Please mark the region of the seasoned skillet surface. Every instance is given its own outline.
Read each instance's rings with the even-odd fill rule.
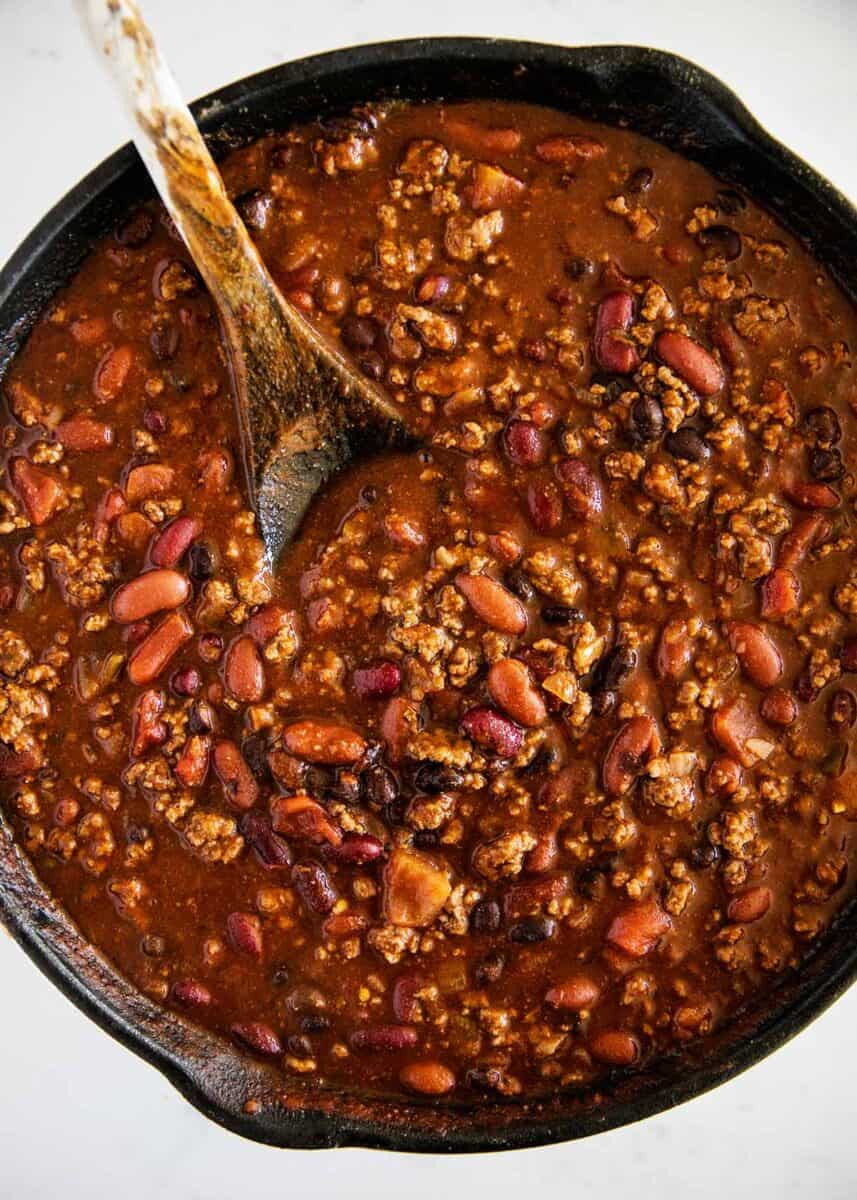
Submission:
[[[647,141],[549,113],[496,104],[459,110],[395,109],[263,142],[229,161],[226,172],[279,282],[424,418],[430,454],[361,466],[326,497],[278,580],[266,579],[229,463],[236,449],[210,308],[158,214],[143,210],[97,251],[39,328],[10,376],[8,622],[4,645],[12,815],[25,845],[82,927],[149,994],[179,1004],[300,1076],[433,1093],[487,1088],[510,1096],[583,1080],[713,1029],[808,946],[847,894],[849,803],[850,647],[851,309],[796,243],[743,197]],[[179,649],[160,664],[165,622]],[[145,568],[173,571],[124,589]]]

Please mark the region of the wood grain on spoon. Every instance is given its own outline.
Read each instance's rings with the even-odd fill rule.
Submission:
[[[355,368],[332,343],[281,296],[227,193],[219,172],[134,0],[75,0],[101,59],[110,65],[113,79],[133,119],[134,142],[218,309],[232,371],[249,493],[272,565],[290,541],[315,494],[358,444],[369,439],[376,445],[407,440],[394,402]]]

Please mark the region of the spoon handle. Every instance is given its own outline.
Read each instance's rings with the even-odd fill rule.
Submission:
[[[309,501],[343,455],[341,443],[346,427],[384,426],[393,438],[402,435],[399,414],[387,396],[347,362],[335,346],[281,296],[227,193],[218,170],[172,75],[134,0],[74,0],[85,27],[132,120],[134,142],[219,311],[234,382],[251,503],[258,514],[268,549],[273,560],[293,533]]]

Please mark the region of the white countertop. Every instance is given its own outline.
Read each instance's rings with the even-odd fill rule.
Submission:
[[[475,1192],[491,1200],[521,1197],[527,1187],[580,1200],[658,1200],[671,1194],[702,1199],[853,1200],[857,1193],[854,1068],[857,1061],[857,988],[792,1043],[742,1077],[672,1112],[586,1142],[478,1159],[398,1156],[364,1151],[282,1152],[247,1143],[201,1118],[157,1073],[98,1030],[52,987],[8,938],[0,937],[0,1196],[9,1200],[100,1200],[118,1195],[124,1200],[228,1200],[246,1194],[385,1199],[407,1193],[410,1200]],[[760,121],[852,197],[857,197],[854,112],[857,99],[857,4],[852,0],[650,0],[597,0],[589,4],[558,0],[435,0],[429,5],[387,0],[317,0],[296,6],[280,0],[142,0],[186,93],[192,97],[289,58],[353,43],[426,34],[486,34],[565,43],[629,42],[663,47],[698,61],[736,89]],[[79,32],[68,0],[0,0],[0,261],[4,260],[39,217],[89,168],[127,137]]]

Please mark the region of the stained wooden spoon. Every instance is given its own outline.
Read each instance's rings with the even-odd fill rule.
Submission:
[[[221,176],[134,0],[75,0],[101,61],[111,66],[111,76],[134,121],[132,138],[218,309],[233,378],[249,495],[272,566],[294,535],[312,499],[334,472],[359,448],[406,442],[407,437],[394,402],[354,367],[332,342],[284,299],[262,261],[224,187]]]

